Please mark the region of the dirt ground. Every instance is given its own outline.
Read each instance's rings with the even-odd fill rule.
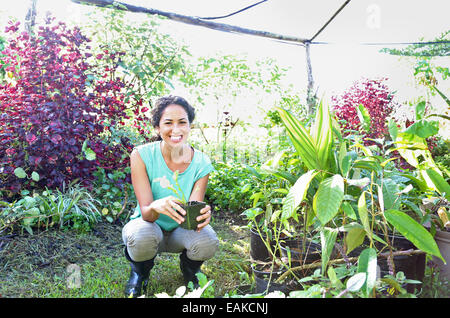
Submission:
[[[72,230],[61,231],[56,229],[51,229],[44,231],[35,230],[33,236],[26,232],[22,234],[0,234],[0,297],[42,297],[37,293],[40,287],[36,286],[36,290],[32,290],[34,284],[41,284],[46,277],[54,281],[54,277],[66,273],[69,264],[92,264],[100,258],[109,257],[123,261],[126,267],[126,262],[123,256],[123,245],[121,233],[124,224],[113,224],[105,222],[97,223],[89,233],[78,233]],[[240,230],[236,234],[231,228],[243,225],[242,221],[218,216],[215,228],[223,242],[224,253],[233,246],[228,248],[240,239],[246,239]],[[124,272],[122,280],[126,279],[128,272]],[[41,278],[35,279],[36,275]]]

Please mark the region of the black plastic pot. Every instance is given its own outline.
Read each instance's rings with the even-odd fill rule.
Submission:
[[[271,255],[259,234],[254,228],[250,228],[250,254],[253,260],[265,262],[267,262],[271,260]],[[262,233],[264,237],[265,241],[266,240],[266,236]]]
[[[407,279],[423,281],[425,269],[425,254],[420,254],[418,255],[404,255],[394,256],[393,261],[394,262],[395,272],[402,271]],[[389,234],[389,240],[395,251],[407,250],[416,248],[413,244],[404,237],[399,235]],[[384,258],[379,258],[378,262],[381,272],[389,272],[389,266],[388,259]],[[408,292],[412,293],[414,289],[420,287],[420,284],[407,284],[406,288]],[[375,241],[375,245],[379,250],[384,246],[380,243]],[[385,240],[384,235],[378,233],[376,234]],[[386,247],[383,252],[389,252]]]
[[[196,219],[200,214],[200,210],[206,206],[205,202],[194,201],[190,201],[185,204],[181,204],[181,206],[186,212],[185,221],[179,225],[181,227],[188,230],[196,230],[199,223]]]
[[[268,293],[276,291],[280,291],[287,295],[291,291],[300,289],[302,287],[300,285],[291,280],[282,283],[278,283],[274,282],[285,272],[283,271],[276,271],[270,272],[270,266],[257,264],[252,264],[251,266],[253,273],[255,281],[255,288],[254,292],[258,294],[267,292]]]
[[[282,258],[286,263],[289,261],[289,253],[290,255],[290,263],[291,267],[295,267],[321,261],[321,246],[311,241],[307,240],[304,247],[302,238],[294,239],[284,240],[280,243]],[[311,274],[315,271],[312,269],[308,270],[304,270],[301,272],[303,277]]]

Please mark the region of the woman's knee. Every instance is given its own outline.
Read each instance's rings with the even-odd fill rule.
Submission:
[[[217,251],[219,247],[219,240],[214,230],[209,226],[207,226],[198,233],[199,234],[192,243],[191,247],[187,250],[187,255],[190,259],[195,260],[203,261],[209,259],[213,257]]]
[[[163,237],[162,232],[158,225],[155,223],[145,221],[141,218],[137,218],[127,223],[122,230],[122,237],[131,258],[135,261],[144,261],[153,258],[157,253],[159,244]]]

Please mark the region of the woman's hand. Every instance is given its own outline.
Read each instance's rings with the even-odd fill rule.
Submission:
[[[201,222],[197,227],[197,232],[198,232],[203,228],[210,223],[211,217],[211,207],[208,205],[207,205],[199,211],[202,214],[195,219],[199,222]]]
[[[163,214],[167,215],[179,224],[185,221],[183,215],[186,215],[186,211],[179,205],[180,201],[176,198],[172,196],[169,196],[164,198],[153,201],[147,208],[154,213]]]

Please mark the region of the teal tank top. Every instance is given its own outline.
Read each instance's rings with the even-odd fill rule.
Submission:
[[[168,183],[176,187],[173,177],[174,171],[170,170],[163,157],[160,146],[161,141],[158,141],[138,146],[137,149],[145,165],[147,174],[150,182],[154,201],[169,196],[177,196],[172,190],[167,187]],[[208,156],[201,152],[194,149],[194,154],[191,162],[186,170],[178,175],[178,182],[184,194],[187,201],[192,193],[195,182],[210,173],[214,169]],[[159,218],[155,221],[163,230],[170,231],[178,227],[178,223],[166,215],[160,214]],[[141,217],[141,211],[138,203],[134,213],[130,219]]]

